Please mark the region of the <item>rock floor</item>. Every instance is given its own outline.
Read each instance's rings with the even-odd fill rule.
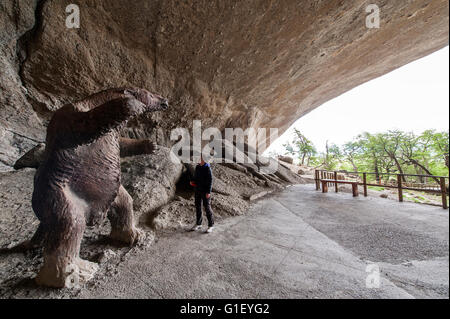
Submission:
[[[99,249],[107,251],[96,256],[101,263],[101,269],[95,279],[81,289],[54,290],[36,287],[31,279],[40,259],[31,253],[1,255],[0,297],[81,298],[448,298],[449,278],[449,230],[448,211],[438,207],[389,201],[379,198],[353,198],[347,193],[332,193],[324,194],[315,191],[313,185],[296,185],[254,203],[248,214],[222,220],[212,234],[185,231],[181,229],[174,231],[160,231],[155,242],[149,246],[117,249],[95,240],[89,246],[100,245]],[[380,274],[380,288],[367,288],[366,282],[379,270]],[[20,269],[13,274],[4,271],[4,267]]]

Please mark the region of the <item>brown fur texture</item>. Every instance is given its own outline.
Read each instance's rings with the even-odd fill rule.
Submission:
[[[16,170],[29,167],[32,168],[38,168],[43,159],[43,157],[45,150],[45,143],[40,143],[32,149],[27,152],[20,158],[16,161],[13,167]]]
[[[144,154],[151,154],[157,150],[157,145],[153,142],[149,140],[145,139],[139,140],[126,138],[122,137],[119,141],[120,149],[120,157],[127,157],[139,155]]]
[[[95,224],[104,218],[107,212],[112,226],[111,237],[131,245],[137,241],[140,233],[134,226],[131,197],[121,185],[120,154],[120,139],[118,131],[128,120],[143,113],[164,110],[168,107],[167,100],[142,89],[112,89],[95,94],[81,101],[64,106],[54,114],[47,129],[46,147],[41,165],[36,172],[32,202],[33,210],[41,223],[32,241],[44,241],[44,264],[37,278],[38,284],[55,287],[69,287],[75,278],[79,281],[88,280],[96,269],[96,265],[80,259],[79,254],[80,245],[86,224]],[[141,141],[134,143],[127,141],[128,153],[134,154],[138,148],[152,152],[153,144]]]
[[[119,139],[120,153],[120,157],[128,157],[145,154],[152,154],[157,150],[157,146],[154,142],[147,139],[141,139],[139,140],[122,137]],[[45,143],[40,143],[17,160],[14,165],[14,169],[18,170],[25,168],[38,168],[41,164],[43,160],[43,156],[45,152]]]

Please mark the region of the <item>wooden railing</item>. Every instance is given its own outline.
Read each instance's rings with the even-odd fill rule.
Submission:
[[[447,199],[448,187],[446,181],[450,177],[443,176],[427,175],[407,174],[385,173],[363,172],[344,172],[321,170],[315,170],[315,176],[316,190],[321,190],[321,180],[333,180],[337,181],[342,180],[346,180],[349,176],[363,188],[364,197],[368,195],[368,186],[371,186],[387,188],[394,188],[398,190],[398,197],[400,202],[403,202],[403,190],[419,191],[429,193],[440,194],[442,198],[442,207],[447,210],[448,206]],[[413,182],[406,180],[409,178],[414,178],[427,181],[427,180],[434,181],[434,183],[422,182]],[[330,181],[326,183],[329,186],[334,186],[336,192],[338,192],[338,183],[334,183]],[[374,175],[379,179],[373,182],[368,180],[368,175]],[[383,182],[382,179],[383,176],[388,176],[387,180]],[[389,179],[390,176],[396,176],[394,180]]]

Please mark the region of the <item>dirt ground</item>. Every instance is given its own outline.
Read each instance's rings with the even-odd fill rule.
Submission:
[[[40,249],[29,251],[24,254],[11,252],[11,248],[24,241],[31,238],[39,223],[34,214],[31,207],[32,182],[36,169],[27,168],[17,171],[0,173],[0,298],[72,298],[80,292],[67,290],[57,291],[36,286],[33,279],[42,264],[42,253]],[[151,212],[136,212],[139,216],[139,227],[145,230],[146,238],[136,247],[124,247],[118,243],[111,242],[108,237],[110,229],[107,219],[99,227],[87,227],[81,247],[80,255],[84,259],[99,263],[101,267],[95,278],[87,284],[86,288],[89,289],[117,272],[117,266],[133,252],[138,253],[154,243],[155,238],[163,231],[171,231],[182,229],[191,225],[195,222],[195,212],[193,194],[193,190],[189,185],[189,178],[188,174],[183,174],[176,187],[175,197],[168,203]],[[212,202],[215,218],[218,223],[228,217],[242,215],[248,211],[251,204],[249,196],[262,193],[270,193],[281,189],[285,186],[274,183],[267,184],[250,174],[242,172],[220,165],[213,165],[214,183]],[[147,207],[140,202],[139,207]]]
[[[425,193],[423,192],[404,190],[403,193],[403,200],[406,202],[410,202],[435,206],[442,206],[442,199],[440,194]],[[368,187],[368,196],[398,201],[398,193],[397,189],[392,189],[380,187]],[[339,192],[352,193],[351,185],[339,185]],[[363,196],[361,185],[359,188],[360,196]],[[334,191],[334,188],[333,188],[328,191]]]
[[[11,252],[9,248],[30,237],[38,225],[30,206],[34,169],[29,169],[2,174],[0,180],[0,298],[211,298],[215,297],[254,298],[448,298],[448,212],[438,207],[387,200],[378,196],[353,198],[345,192],[323,194],[314,190],[314,185],[293,186],[286,189],[270,189],[274,193],[254,202],[245,200],[246,192],[255,193],[268,190],[261,182],[245,174],[221,166],[215,168],[216,182],[213,205],[217,220],[217,230],[212,234],[186,232],[186,227],[192,224],[194,216],[191,190],[180,179],[174,200],[159,210],[153,226],[144,222],[139,226],[146,230],[147,238],[137,247],[124,247],[108,240],[109,225],[106,221],[99,228],[87,228],[81,248],[81,258],[100,263],[100,270],[90,282],[80,289],[49,289],[36,286],[33,280],[42,262],[42,252],[38,249],[24,254]],[[373,263],[381,269],[381,289],[365,289],[366,266]]]

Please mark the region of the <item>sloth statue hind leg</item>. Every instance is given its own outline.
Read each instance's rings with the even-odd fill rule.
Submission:
[[[44,217],[41,225],[44,227],[45,236],[44,251],[44,263],[35,281],[40,285],[58,288],[66,287],[71,288],[76,287],[90,280],[98,269],[98,265],[94,263],[83,260],[79,257],[80,246],[85,228],[85,211],[86,204],[78,199],[73,193],[62,190],[52,190],[47,193],[44,200],[37,205],[34,205],[37,214]]]
[[[111,224],[111,231],[110,236],[112,239],[120,241],[130,245],[130,246],[138,243],[143,236],[143,232],[135,227],[133,211],[133,202],[132,198],[122,185],[121,185],[117,196],[108,212],[108,218]]]

